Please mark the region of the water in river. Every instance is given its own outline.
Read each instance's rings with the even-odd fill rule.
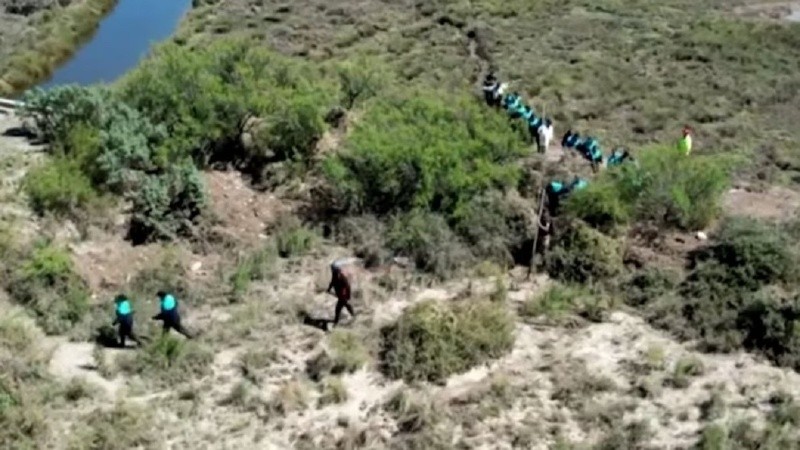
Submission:
[[[51,87],[55,85],[75,83],[85,85],[102,82],[112,82],[131,69],[145,56],[152,45],[167,38],[173,33],[182,17],[191,8],[191,0],[120,0],[115,8],[100,24],[96,33],[70,60],[57,70],[49,80],[43,83],[41,87]]]

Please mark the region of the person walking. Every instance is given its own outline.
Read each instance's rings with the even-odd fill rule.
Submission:
[[[163,323],[163,334],[167,334],[172,329],[183,335],[188,339],[193,339],[192,335],[188,332],[182,324],[177,301],[174,296],[163,291],[158,291],[156,295],[160,303],[160,313],[156,315],[151,319],[156,320],[161,320]]]
[[[126,344],[126,338],[129,338],[141,347],[143,345],[142,342],[133,331],[133,313],[130,301],[125,294],[120,294],[115,299],[115,319],[111,326],[118,325],[118,333],[119,339],[118,344],[120,348],[125,348]]]
[[[337,298],[337,304],[336,302],[333,324],[335,328],[340,321],[342,309],[346,309],[354,320],[356,315],[350,303],[352,293],[350,281],[342,269],[344,260],[337,260],[331,265],[332,273],[332,278],[330,283],[326,292],[330,293],[333,292]]]
[[[682,131],[682,136],[678,143],[678,149],[686,156],[690,155],[692,148],[692,130],[687,124]]]

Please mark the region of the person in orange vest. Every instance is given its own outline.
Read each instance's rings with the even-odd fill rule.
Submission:
[[[687,156],[691,153],[692,147],[692,140],[691,133],[692,131],[688,125],[683,127],[682,136],[678,143],[678,148],[683,154]]]

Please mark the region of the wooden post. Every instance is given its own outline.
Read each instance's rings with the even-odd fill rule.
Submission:
[[[543,211],[545,199],[545,190],[543,187],[540,191],[540,199],[538,211],[536,217],[536,231],[533,238],[531,250],[531,257],[528,271],[526,276],[526,280],[529,280],[532,273],[533,268],[536,255],[536,248],[540,231],[541,217]]]

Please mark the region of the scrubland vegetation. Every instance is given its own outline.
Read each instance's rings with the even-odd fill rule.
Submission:
[[[46,142],[48,156],[28,170],[20,186],[35,221],[76,223],[80,235],[67,245],[57,239],[25,241],[2,234],[2,285],[10,300],[0,327],[0,443],[11,448],[42,447],[61,431],[48,414],[67,414],[80,404],[88,419],[72,428],[72,448],[157,448],[163,434],[214,424],[200,436],[175,438],[189,445],[207,438],[256,449],[271,432],[298,448],[661,448],[675,440],[687,448],[790,448],[797,438],[795,392],[778,394],[773,381],[739,366],[738,351],[769,361],[757,369],[791,379],[800,368],[797,221],[740,217],[722,201],[733,184],[793,183],[792,130],[779,119],[798,102],[786,70],[798,69],[796,30],[784,25],[752,23],[711,11],[711,2],[670,1],[663,7],[575,1],[558,10],[552,2],[434,2],[424,5],[372,3],[331,7],[308,0],[285,6],[260,1],[236,37],[219,37],[241,17],[234,6],[201,1],[175,41],[157,47],[141,65],[114,87],[64,87],[29,94],[27,113]],[[133,295],[138,329],[151,338],[142,348],[121,354],[99,347],[93,353],[97,385],[57,380],[42,343],[67,335],[79,344],[110,339],[111,287],[95,292],[80,270],[78,246],[91,240],[119,214],[126,218],[118,249],[187,247],[195,260],[212,254],[219,262],[203,279],[188,260],[149,260],[115,286]],[[607,150],[618,139],[633,147],[637,162],[591,176],[581,160],[549,161],[528,147],[524,130],[484,105],[466,86],[491,64],[555,116],[558,131],[571,125],[596,131]],[[324,334],[300,323],[317,313],[326,280],[328,260],[347,250],[377,271],[362,274],[353,299],[359,315],[346,329]],[[576,173],[589,177],[590,187],[571,196],[556,222],[551,247],[534,268],[539,276],[527,281],[513,268],[530,263],[541,182]],[[239,217],[218,217],[211,180],[216,171],[236,171],[250,184],[222,202],[245,202],[245,195],[271,196],[293,207],[287,215],[258,210],[260,236],[223,236],[218,228],[243,226]],[[146,320],[154,290],[173,289],[202,333],[195,341],[163,335]],[[672,148],[672,130],[685,121],[698,125],[696,152],[687,158]],[[132,399],[95,410],[98,386],[121,381]],[[279,32],[306,20],[319,20],[318,29],[293,28],[307,50],[283,47],[290,40]],[[396,256],[412,263],[399,275],[386,269]],[[540,37],[521,36],[520,22],[542,32]],[[349,18],[342,27],[316,15]],[[252,20],[272,24],[262,33]],[[43,405],[60,391],[49,413]]]

